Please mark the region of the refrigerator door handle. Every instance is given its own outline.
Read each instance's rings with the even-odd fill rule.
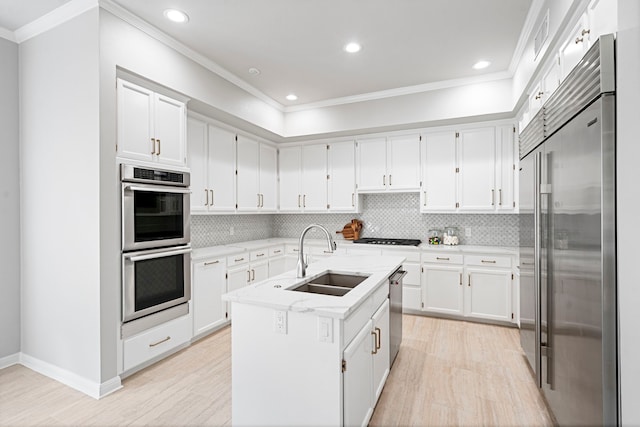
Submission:
[[[541,368],[541,348],[542,344],[541,339],[542,335],[541,330],[541,252],[541,227],[540,222],[541,218],[540,214],[541,210],[541,197],[540,192],[541,182],[542,152],[537,152],[534,158],[534,255],[534,296],[535,304],[534,315],[535,352],[534,356],[535,368],[535,376],[536,384],[539,388],[542,387]]]

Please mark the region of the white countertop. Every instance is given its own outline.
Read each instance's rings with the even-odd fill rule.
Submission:
[[[371,295],[378,287],[387,283],[387,279],[404,261],[404,257],[394,256],[383,256],[355,255],[347,256],[335,255],[329,258],[309,265],[305,278],[297,278],[295,270],[286,272],[280,275],[223,295],[222,299],[230,302],[256,305],[281,310],[312,313],[341,319],[345,318]],[[370,276],[342,297],[301,292],[288,290],[327,271],[360,275],[366,274]]]
[[[423,243],[418,246],[393,246],[362,244],[356,244],[349,240],[339,239],[335,239],[338,248],[345,248],[356,247],[403,251],[439,252],[444,253],[473,253],[518,255],[519,247],[497,246],[457,245],[453,246],[443,245],[430,245],[427,243]],[[298,238],[271,238],[267,239],[234,243],[227,245],[223,245],[194,249],[192,253],[192,260],[195,261],[245,252],[279,244],[298,244]],[[326,240],[322,239],[305,239],[305,246],[326,246]]]

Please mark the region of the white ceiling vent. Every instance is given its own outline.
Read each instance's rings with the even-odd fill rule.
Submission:
[[[537,57],[542,47],[548,36],[549,28],[548,22],[549,16],[549,11],[548,8],[543,20],[539,27],[534,40],[534,59]]]

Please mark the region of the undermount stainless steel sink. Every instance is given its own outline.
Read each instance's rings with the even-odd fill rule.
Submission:
[[[337,296],[343,296],[369,277],[368,275],[354,275],[328,272],[304,282],[291,290],[294,291],[319,294]]]

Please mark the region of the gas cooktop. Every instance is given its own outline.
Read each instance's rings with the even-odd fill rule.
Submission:
[[[410,246],[417,246],[421,244],[421,240],[417,239],[404,239],[382,238],[362,238],[353,241],[353,243],[372,244],[387,245]]]

